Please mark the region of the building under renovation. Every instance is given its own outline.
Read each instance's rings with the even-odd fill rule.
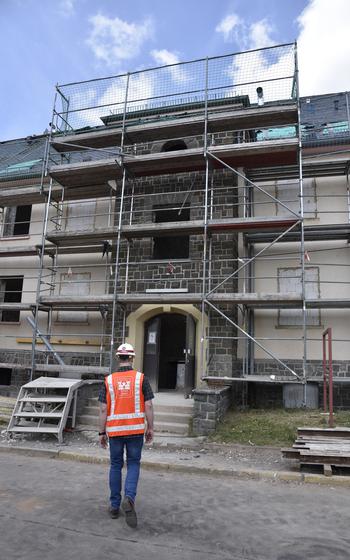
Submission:
[[[42,375],[99,380],[114,368],[114,350],[124,340],[136,347],[136,366],[148,375],[155,391],[176,391],[187,396],[200,391],[206,378],[232,378],[239,402],[266,405],[286,401],[286,386],[322,380],[322,336],[326,328],[333,328],[333,365],[338,405],[347,406],[346,380],[350,380],[347,328],[350,302],[349,217],[349,94],[341,93],[300,99],[296,44],[286,45],[188,62],[100,79],[57,86],[49,133],[42,136],[4,142],[0,146],[1,219],[0,372],[2,385],[18,385]]]

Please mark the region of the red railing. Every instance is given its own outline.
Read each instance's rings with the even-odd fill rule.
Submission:
[[[322,336],[323,340],[323,378],[324,382],[323,387],[323,394],[324,412],[327,413],[327,407],[329,412],[329,417],[328,424],[330,428],[334,428],[333,407],[333,375],[332,352],[332,329],[328,327],[324,332]],[[328,347],[328,365],[327,362],[327,345]]]

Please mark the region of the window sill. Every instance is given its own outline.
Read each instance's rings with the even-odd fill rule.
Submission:
[[[0,321],[0,325],[21,325],[21,322],[20,321],[16,322],[12,321]]]
[[[24,236],[23,235],[19,236],[9,236],[3,237],[5,236],[0,237],[0,241],[4,242],[8,241],[21,240],[25,240],[30,239],[30,235],[29,234]]]
[[[275,325],[275,327],[273,327],[277,330],[288,329],[295,329],[293,330],[299,329],[303,329],[303,325]],[[312,329],[322,329],[326,328],[322,325],[306,325],[307,330]]]

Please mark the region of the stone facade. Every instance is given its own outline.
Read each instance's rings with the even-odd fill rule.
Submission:
[[[3,363],[20,364],[28,367],[28,369],[22,367],[20,368],[13,367],[11,374],[11,385],[16,386],[20,386],[29,381],[30,377],[31,357],[32,355],[30,350],[0,350],[0,362]],[[99,353],[75,352],[59,352],[66,365],[78,366],[100,366],[100,360]],[[47,352],[36,352],[36,363],[41,364],[46,363]],[[51,355],[49,355],[49,363],[52,364],[56,363],[53,359]],[[109,356],[105,356],[106,361],[109,362]],[[1,385],[1,367],[0,369],[0,387]],[[50,376],[54,376],[54,373],[50,373]],[[108,363],[102,365],[108,365]]]
[[[194,435],[198,436],[203,435],[208,435],[215,431],[218,423],[222,420],[232,404],[233,400],[233,393],[231,387],[226,387],[222,388],[212,388],[196,389],[193,391],[194,405],[194,412],[192,429]]]
[[[280,364],[275,361],[269,360],[255,360],[255,374],[268,375],[272,374],[282,376],[289,373]],[[339,361],[333,360],[333,376],[343,378],[350,377],[350,362],[346,361]],[[323,378],[323,365],[322,360],[308,360],[307,365],[307,377],[318,377]],[[288,360],[288,359],[283,362],[299,375],[303,375],[303,364],[302,360]]]
[[[144,293],[149,289],[170,288],[186,290],[190,293],[201,294],[203,289],[203,256],[204,242],[203,235],[189,235],[189,258],[155,260],[153,253],[154,242],[152,238],[133,239],[129,244],[123,239],[121,243],[118,291],[124,292],[126,284],[128,293]],[[204,220],[204,207],[205,173],[201,171],[155,176],[136,179],[126,182],[125,201],[122,222],[128,224],[153,223],[155,208],[160,205],[176,209],[189,208],[189,220]],[[229,338],[236,335],[236,329],[223,317],[211,310],[205,309],[209,317],[209,329],[205,336],[214,337],[209,340],[207,358],[209,375],[221,375],[232,376],[235,372],[235,362],[237,355],[237,342]],[[238,250],[237,233],[213,233],[208,243],[207,251],[206,292],[236,271]],[[209,188],[213,187],[211,198],[211,213],[208,217],[217,218],[238,217],[237,178],[232,171],[211,169],[209,180]],[[126,147],[126,151],[141,154],[161,152],[164,142],[152,143]],[[222,144],[236,141],[236,133],[229,132],[212,135],[211,143]],[[231,293],[237,291],[237,278],[232,278],[219,287],[218,293]],[[119,307],[115,330],[115,339],[120,340],[123,336],[123,310]],[[233,320],[237,320],[236,305],[220,305],[220,310]],[[188,148],[203,146],[203,137],[194,137],[184,139]],[[126,305],[126,316],[137,308],[132,305]],[[126,262],[129,250],[129,265],[126,278]],[[168,270],[169,260],[173,268],[170,276]],[[119,214],[117,209],[115,223],[119,222]]]

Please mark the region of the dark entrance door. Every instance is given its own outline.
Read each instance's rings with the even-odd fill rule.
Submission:
[[[151,319],[145,324],[144,357],[144,373],[148,376],[155,391],[162,390],[174,390],[185,391],[185,382],[188,384],[193,384],[194,376],[194,355],[195,341],[194,322],[192,318],[181,314],[171,313],[165,313]],[[187,380],[186,379],[186,368],[188,369]],[[191,347],[191,352],[186,351]],[[185,342],[188,338],[189,343]],[[192,326],[191,319],[193,323],[193,329]]]
[[[158,392],[158,382],[159,362],[160,354],[159,350],[160,346],[160,330],[161,320],[159,315],[146,322],[145,326],[144,351],[144,360],[143,371],[150,381],[153,391]]]

